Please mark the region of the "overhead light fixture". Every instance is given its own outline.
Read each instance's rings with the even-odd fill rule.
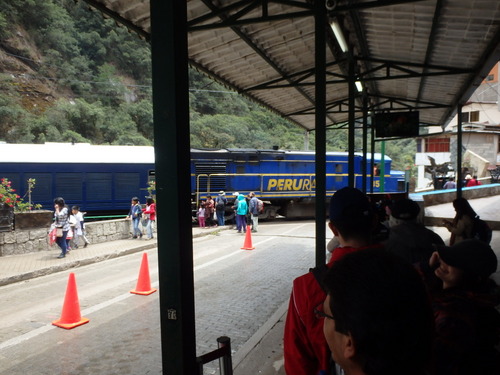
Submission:
[[[331,28],[334,34],[341,49],[344,53],[348,51],[348,46],[341,29],[337,21],[335,20],[331,20],[330,25]]]
[[[362,81],[357,80],[359,81],[355,81],[355,85],[357,89],[358,92],[362,92],[363,90],[363,86],[361,82]]]

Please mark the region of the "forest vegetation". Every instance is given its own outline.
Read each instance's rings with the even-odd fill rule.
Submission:
[[[0,141],[12,143],[85,142],[94,144],[153,145],[153,128],[150,47],[148,43],[112,20],[104,18],[100,12],[90,9],[83,1],[55,0],[0,0]],[[288,150],[314,149],[314,131],[305,145],[305,130],[254,102],[226,88],[197,70],[189,68],[191,147],[216,148],[250,148],[269,149],[275,146]],[[386,142],[386,152],[393,160],[393,169],[412,168],[416,141],[407,139]],[[347,151],[347,130],[330,128],[327,132],[327,151]],[[356,150],[361,151],[361,134],[356,136]]]

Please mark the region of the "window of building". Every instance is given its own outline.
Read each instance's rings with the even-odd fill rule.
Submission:
[[[494,79],[494,75],[493,74],[489,74],[485,79],[485,81],[492,81]]]
[[[468,123],[469,121],[469,117],[470,113],[468,112],[462,112],[462,116],[461,121],[463,123]]]
[[[425,152],[450,152],[450,139],[448,138],[427,138],[425,144]]]
[[[471,111],[470,114],[470,122],[479,122],[479,111]]]

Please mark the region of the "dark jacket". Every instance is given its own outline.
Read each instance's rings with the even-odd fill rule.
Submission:
[[[500,302],[500,294],[497,285],[491,280],[476,289],[454,288],[441,289],[440,281],[426,263],[420,263],[417,267],[427,285],[430,292],[435,321],[436,336],[433,349],[434,365],[434,374],[476,374],[487,375],[500,374],[500,354],[495,347],[500,341],[500,314],[495,308]]]

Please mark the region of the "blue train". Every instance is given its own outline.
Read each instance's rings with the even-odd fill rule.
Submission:
[[[231,202],[236,198],[235,193],[246,194],[252,191],[256,193],[260,199],[266,202],[263,218],[273,218],[279,215],[289,218],[314,216],[315,176],[315,152],[272,150],[240,149],[229,149],[211,150],[191,149],[191,183],[196,202],[205,199],[207,195],[217,196],[220,190],[226,191],[226,196]],[[326,184],[327,196],[331,196],[336,190],[348,185],[348,152],[328,152],[326,156]],[[392,161],[387,155],[384,159],[384,193],[406,193],[405,172],[391,170]],[[355,186],[362,189],[362,154],[355,153]],[[378,175],[373,177],[373,193],[380,192],[381,179]],[[369,159],[367,165],[367,182],[366,191],[370,192],[371,174],[371,163]],[[381,154],[375,154],[375,164],[380,166]]]
[[[0,178],[8,178],[21,197],[26,194],[28,178],[37,179],[31,198],[32,202],[42,204],[44,209],[52,209],[54,197],[63,196],[69,205],[79,204],[82,210],[97,215],[107,213],[124,213],[130,208],[130,197],[136,196],[145,201],[149,182],[154,179],[154,148],[145,146],[116,146],[80,144],[47,143],[43,144],[0,144]],[[272,218],[281,215],[288,217],[314,216],[314,195],[315,185],[314,162],[314,152],[244,149],[227,149],[213,150],[191,149],[191,186],[193,210],[196,210],[197,203],[208,195],[216,196],[223,189],[229,199],[228,215],[232,214],[230,207],[236,191],[243,194],[253,191],[266,203],[264,217]],[[348,168],[346,152],[328,152],[327,157],[327,194],[331,195],[336,190],[347,185]],[[391,171],[391,159],[385,157],[385,193],[400,193],[405,191],[405,178],[403,172]],[[355,185],[360,188],[362,183],[361,166],[362,154],[355,154]],[[373,183],[375,192],[380,191],[380,176],[375,176]],[[375,162],[380,164],[380,154],[375,154]],[[371,163],[367,163],[367,171],[371,170]]]

